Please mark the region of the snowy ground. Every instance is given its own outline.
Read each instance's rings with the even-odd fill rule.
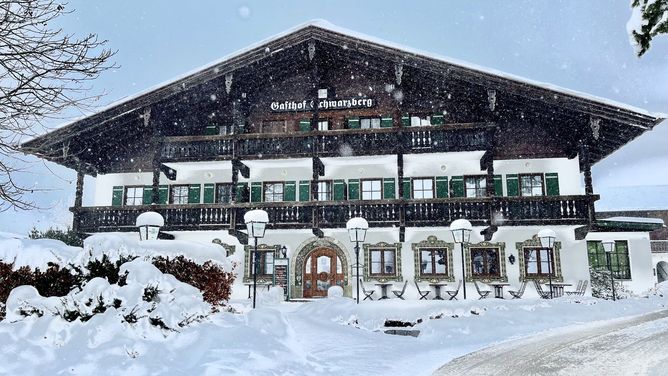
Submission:
[[[586,298],[562,298],[551,301],[529,300],[495,300],[456,302],[428,301],[365,301],[357,307],[351,299],[333,298],[305,303],[278,303],[269,292],[259,296],[260,308],[250,311],[247,300],[231,302],[240,313],[219,313],[178,333],[162,334],[154,329],[125,327],[119,324],[110,325],[103,315],[86,323],[65,324],[60,318],[34,318],[14,323],[0,322],[0,374],[40,375],[45,374],[97,375],[103,369],[105,374],[142,375],[152,374],[201,375],[235,374],[246,375],[358,374],[363,375],[428,375],[452,359],[501,342],[541,333],[552,335],[570,332],[566,327],[586,323],[600,324],[621,317],[638,315],[666,309],[668,298],[657,295],[615,302]],[[414,326],[422,332],[418,338],[386,335],[380,331],[386,318],[414,321],[420,318],[424,321]]]

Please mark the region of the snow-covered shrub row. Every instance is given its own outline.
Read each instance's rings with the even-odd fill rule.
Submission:
[[[592,294],[593,297],[611,300],[613,296],[612,289],[612,284],[609,270],[590,268],[590,275]],[[624,286],[621,281],[616,280],[614,281],[615,295],[616,299],[626,299],[632,297],[633,293],[627,290]]]
[[[68,322],[79,320],[83,322],[88,321],[96,315],[111,311],[121,322],[141,327],[154,326],[164,330],[175,331],[194,322],[200,321],[211,313],[211,306],[203,301],[202,295],[195,287],[179,281],[172,275],[164,274],[150,263],[138,259],[123,264],[119,273],[123,276],[117,284],[110,284],[106,279],[94,278],[84,284],[81,289],[73,290],[63,297],[42,297],[34,286],[21,286],[13,290],[7,300],[6,311],[6,319],[11,322],[21,320],[29,316],[57,316]]]

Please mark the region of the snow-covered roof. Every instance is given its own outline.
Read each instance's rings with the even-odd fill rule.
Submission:
[[[633,217],[615,216],[617,217],[613,217],[602,219],[608,221],[620,222],[637,223],[642,223],[653,224],[664,225],[664,221],[662,219],[656,218]]]

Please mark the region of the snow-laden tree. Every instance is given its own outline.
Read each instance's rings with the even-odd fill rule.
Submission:
[[[99,96],[89,94],[88,82],[97,78],[102,71],[114,67],[109,61],[114,52],[104,48],[106,41],[98,39],[97,35],[91,34],[80,37],[66,33],[54,25],[59,17],[66,13],[65,4],[50,0],[0,0],[0,212],[12,207],[23,209],[33,208],[33,203],[24,196],[30,190],[16,183],[12,176],[17,172],[18,144],[26,136],[33,136],[38,128],[43,129],[46,120],[62,116],[63,111],[73,108],[87,109]]]
[[[627,30],[629,34],[630,40],[638,56],[642,56],[650,47],[651,42],[654,37],[660,34],[668,34],[668,0],[632,0],[632,14],[627,24]]]

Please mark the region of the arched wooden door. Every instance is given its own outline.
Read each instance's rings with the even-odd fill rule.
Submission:
[[[341,260],[338,258],[335,250],[330,248],[319,248],[314,250],[308,255],[304,264],[304,269],[303,273],[304,277],[304,288],[303,295],[305,298],[318,297],[325,297],[329,287],[336,285],[343,287],[344,281],[343,269]]]

